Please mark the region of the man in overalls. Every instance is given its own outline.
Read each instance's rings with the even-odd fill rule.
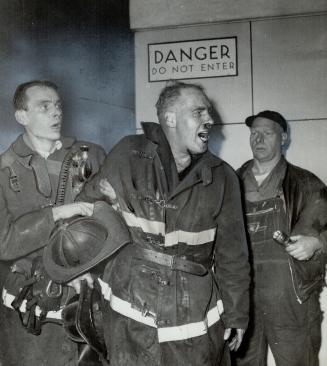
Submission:
[[[327,216],[326,187],[318,178],[308,171],[292,165],[286,161],[282,153],[282,148],[287,141],[287,122],[278,112],[264,111],[246,119],[246,124],[250,129],[250,144],[253,154],[253,160],[246,162],[239,170],[243,185],[248,234],[251,245],[251,257],[253,276],[252,299],[252,315],[250,319],[250,326],[245,336],[245,341],[237,355],[236,365],[262,366],[266,364],[268,344],[272,351],[277,366],[318,366],[318,356],[321,340],[320,328],[321,322],[321,314],[319,302],[319,293],[323,284],[324,272],[323,250]],[[277,229],[291,238],[287,244],[279,244],[272,238]]]

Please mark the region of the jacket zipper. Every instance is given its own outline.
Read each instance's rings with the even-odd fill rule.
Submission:
[[[297,301],[301,304],[303,303],[298,294],[296,290],[296,287],[294,281],[294,275],[291,264],[290,260],[289,258],[288,262],[291,274],[291,276],[293,288]]]

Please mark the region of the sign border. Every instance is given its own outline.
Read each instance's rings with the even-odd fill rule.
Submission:
[[[219,37],[199,39],[183,40],[166,42],[148,43],[147,46],[148,66],[147,64],[148,72],[148,83],[161,82],[172,80],[182,80],[203,79],[215,78],[230,77],[234,77],[239,76],[238,67],[238,40],[237,36],[232,36],[228,37]],[[204,41],[217,40],[221,40],[224,39],[235,39],[235,48],[236,70],[236,74],[232,75],[210,76],[192,77],[176,79],[168,79],[154,80],[150,80],[150,54],[149,50],[150,46],[155,45],[172,44],[190,42]]]

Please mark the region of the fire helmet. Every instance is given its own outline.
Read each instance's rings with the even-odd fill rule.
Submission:
[[[61,283],[65,283],[70,281],[74,278],[90,270],[104,260],[109,258],[114,255],[117,251],[130,242],[130,235],[127,227],[122,217],[110,206],[104,202],[96,202],[94,208],[94,212],[91,217],[83,216],[74,217],[70,219],[62,221],[55,229],[51,235],[49,241],[44,250],[43,255],[44,266],[50,277],[56,282]]]

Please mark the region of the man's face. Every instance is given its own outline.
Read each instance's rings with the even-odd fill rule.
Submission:
[[[184,153],[198,154],[203,153],[208,149],[209,130],[212,126],[213,122],[211,115],[211,104],[205,95],[199,90],[193,88],[183,89],[174,107],[176,118],[176,137],[179,144],[179,150]]]
[[[273,121],[266,118],[261,117],[257,117],[254,121],[250,129],[251,132],[250,137],[250,145],[253,153],[253,157],[260,162],[265,162],[270,161],[281,156],[281,148],[286,141],[287,135],[277,123]]]
[[[40,86],[34,86],[26,90],[27,104],[27,109],[21,112],[23,117],[23,124],[27,132],[36,138],[52,141],[58,140],[61,136],[62,116],[62,110],[60,98],[57,92],[52,88]]]

